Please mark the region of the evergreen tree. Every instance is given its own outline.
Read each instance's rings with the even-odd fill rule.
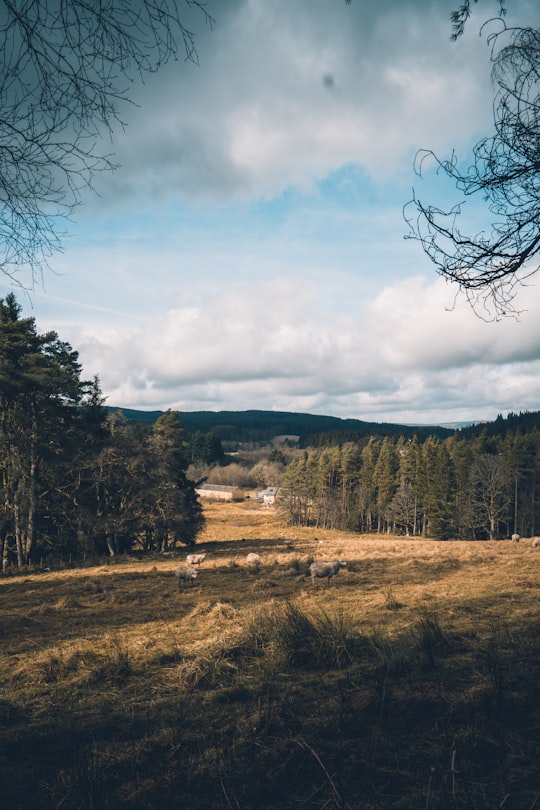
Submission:
[[[384,437],[373,473],[373,482],[376,488],[377,526],[378,531],[390,531],[391,527],[390,505],[398,486],[397,476],[398,464],[395,440],[388,437]]]
[[[374,476],[376,465],[380,450],[380,441],[372,436],[362,451],[361,458],[359,501],[362,531],[369,532],[373,531],[376,512],[376,499],[377,495]]]
[[[53,331],[43,335],[37,334],[34,318],[20,318],[20,307],[11,293],[0,304],[0,462],[2,474],[2,510],[0,539],[3,567],[6,563],[9,537],[13,541],[18,567],[34,558],[39,522],[43,511],[41,500],[44,491],[53,485],[53,480],[45,481],[45,469],[52,475],[56,463],[64,456],[73,424],[77,417],[77,409],[85,390],[85,384],[81,382],[78,354]]]
[[[217,463],[222,463],[224,459],[224,450],[220,439],[211,432],[196,431],[184,438],[186,456],[191,464],[202,464],[209,465]]]
[[[538,484],[540,480],[540,433],[534,428],[526,433],[511,431],[506,434],[500,445],[504,465],[509,477],[509,487],[511,491],[511,511],[509,515],[510,522],[506,529],[508,536],[515,532],[523,536],[532,536],[536,534],[536,505],[538,498]]]
[[[339,447],[328,447],[313,456],[318,458],[316,478],[316,489],[315,496],[317,517],[315,526],[328,529],[340,527],[339,513],[341,485],[341,456]]]
[[[362,456],[357,444],[353,443],[347,443],[342,447],[341,454],[341,495],[340,493],[341,505],[340,509],[341,515],[341,526],[345,529],[358,529],[360,521],[359,506],[359,498],[360,476],[362,460]]]
[[[143,505],[147,484],[145,477],[146,471],[138,442],[132,429],[120,413],[110,413],[105,419],[106,441],[96,458],[93,476],[93,484],[95,491],[95,514],[93,518],[93,542],[96,553],[104,553],[107,549],[110,556],[130,550],[140,529],[142,519],[144,512]]]
[[[313,486],[310,476],[313,465],[308,463],[309,456],[307,451],[291,461],[286,471],[280,495],[280,503],[287,521],[290,525],[309,526],[311,511],[313,504]]]
[[[473,464],[474,450],[470,442],[456,436],[447,440],[445,444],[451,460],[455,486],[454,495],[455,536],[460,539],[466,539],[473,536],[476,524],[473,500],[473,488],[471,482],[471,472]]]
[[[445,444],[431,437],[426,440],[422,448],[422,476],[423,531],[425,535],[442,539],[447,539],[455,532],[455,501],[454,497],[455,483],[450,455]]]
[[[204,522],[201,505],[195,490],[195,484],[187,478],[186,471],[188,464],[185,454],[185,445],[179,412],[169,410],[160,416],[151,429],[145,443],[145,479],[147,483],[143,514],[146,534],[146,542],[161,550],[167,550],[170,543],[180,542],[192,545]]]
[[[399,479],[399,489],[393,501],[393,514],[397,523],[405,528],[406,534],[417,534],[420,502],[421,458],[421,448],[416,435],[410,439],[403,439],[398,442],[397,450],[399,461],[398,475]],[[398,520],[396,506],[400,516]],[[398,495],[397,502],[394,502]]]

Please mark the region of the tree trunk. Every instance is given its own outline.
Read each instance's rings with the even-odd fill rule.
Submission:
[[[114,534],[107,534],[107,536],[106,541],[110,556],[113,557],[116,555],[116,546]]]
[[[37,505],[37,481],[38,471],[37,438],[37,422],[34,403],[32,410],[32,427],[29,472],[28,512],[27,517],[25,535],[25,546],[24,550],[26,562],[30,562],[33,555],[35,543],[35,517]]]
[[[20,511],[18,503],[15,503],[13,508],[16,546],[17,564],[18,568],[22,568],[24,564],[24,558],[23,543],[22,530],[20,518]]]
[[[3,573],[7,568],[7,542],[8,526],[7,522],[2,525],[0,529],[0,569]]]

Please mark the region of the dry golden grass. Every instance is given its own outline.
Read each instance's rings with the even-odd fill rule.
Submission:
[[[70,807],[255,807],[476,808],[500,806],[530,810],[540,802],[538,771],[538,601],[540,550],[522,542],[445,542],[285,527],[276,511],[247,502],[240,504],[205,504],[207,524],[197,544],[208,553],[194,586],[178,585],[173,573],[186,551],[151,559],[120,559],[88,568],[9,575],[0,579],[0,766],[9,808]],[[313,586],[307,572],[310,561],[346,558],[349,564],[329,585],[321,579]],[[254,550],[264,559],[259,571],[248,570],[244,558]]]

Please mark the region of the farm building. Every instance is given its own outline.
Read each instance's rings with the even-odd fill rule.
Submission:
[[[279,493],[280,488],[276,487],[268,487],[262,491],[257,494],[257,500],[262,500],[265,505],[268,506],[274,504],[277,497]]]
[[[224,500],[231,501],[244,499],[243,491],[239,487],[226,485],[203,484],[195,490],[201,498],[211,498],[217,500]]]

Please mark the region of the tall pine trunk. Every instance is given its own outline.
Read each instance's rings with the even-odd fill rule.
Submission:
[[[3,573],[7,569],[8,555],[8,551],[7,538],[9,525],[6,520],[0,527],[0,569]]]
[[[31,561],[33,555],[35,544],[35,520],[37,505],[38,465],[38,457],[37,448],[38,444],[37,425],[37,421],[35,409],[35,403],[32,404],[32,425],[29,468],[28,495],[28,508],[25,537],[26,542],[25,547],[25,557],[27,563]]]
[[[13,508],[15,537],[17,561],[18,569],[24,566],[24,544],[23,537],[20,514],[20,507],[16,500]]]

